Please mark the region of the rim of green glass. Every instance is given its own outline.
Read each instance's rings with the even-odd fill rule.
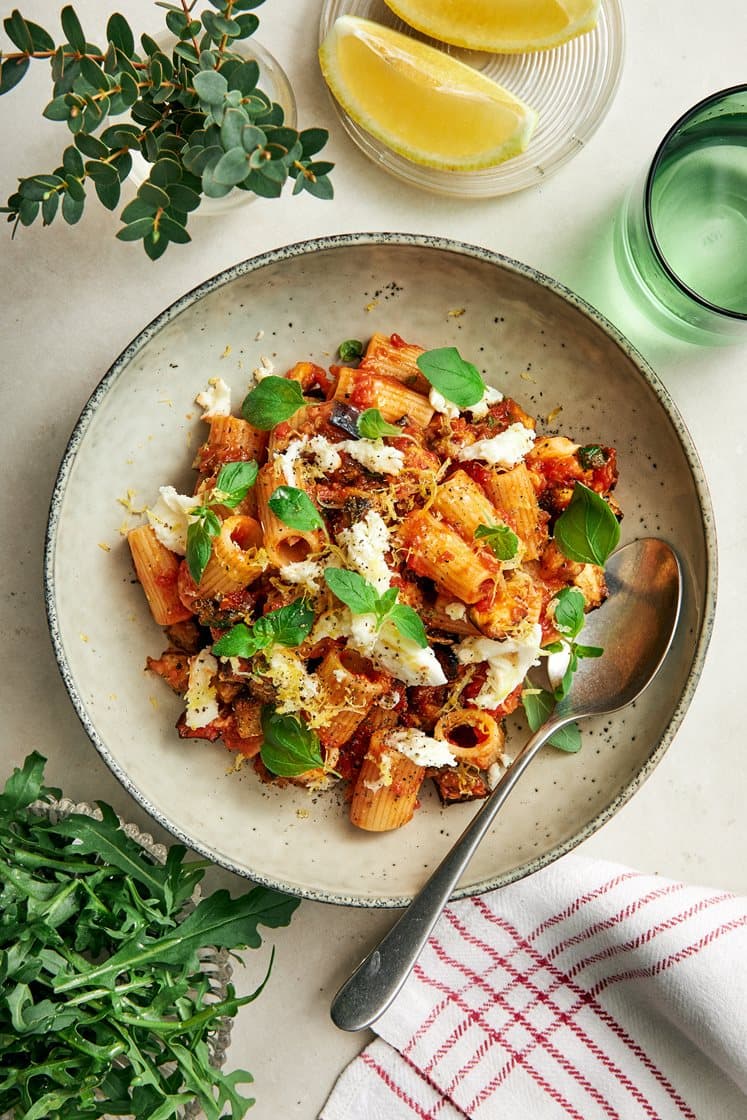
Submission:
[[[659,264],[673,284],[702,308],[721,316],[726,320],[737,322],[747,322],[747,313],[725,308],[708,300],[684,282],[672,268],[666,258],[657,238],[654,228],[651,207],[654,180],[669,143],[681,128],[698,113],[709,106],[729,96],[739,93],[747,93],[747,84],[738,84],[718,91],[704,98],[681,115],[670,128],[661,141],[654,155],[646,180],[644,191],[644,218],[648,235]]]

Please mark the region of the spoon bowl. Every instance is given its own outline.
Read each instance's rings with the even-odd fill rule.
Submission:
[[[645,538],[626,545],[610,557],[605,572],[609,596],[601,610],[590,613],[583,630],[584,643],[603,647],[603,657],[581,660],[570,691],[521,750],[455,844],[389,932],[355,970],[335,996],[331,1006],[332,1019],[339,1028],[350,1031],[368,1027],[388,1008],[402,987],[475,850],[526,768],[554,732],[576,720],[613,713],[633,702],[654,679],[672,643],[680,613],[682,592],[682,574],[677,556],[668,544],[656,538]]]

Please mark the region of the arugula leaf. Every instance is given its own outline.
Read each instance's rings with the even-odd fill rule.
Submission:
[[[241,502],[255,483],[258,473],[258,464],[252,460],[246,461],[234,461],[224,464],[219,473],[213,492],[213,499],[219,504],[233,508]]]
[[[535,732],[543,725],[552,713],[555,706],[555,700],[552,693],[541,689],[525,688],[522,694],[522,702],[530,729]],[[548,744],[568,753],[577,753],[581,747],[581,733],[578,724],[574,722],[559,729],[548,739]]]
[[[399,592],[399,588],[390,588],[381,594],[358,573],[344,569],[328,568],[323,572],[326,583],[337,597],[355,614],[365,614],[372,613],[376,616],[377,630],[387,621],[391,622],[403,636],[415,642],[422,649],[429,645],[424,625],[415,610],[407,605],[396,603]]]
[[[21,768],[16,767],[7,782],[3,792],[0,796],[0,812],[11,814],[48,794],[59,795],[59,791],[48,790],[43,784],[43,777],[45,758],[35,750],[25,760]]]
[[[290,419],[305,403],[300,384],[296,380],[271,375],[261,380],[247,395],[242,404],[242,415],[254,427],[260,430],[270,430],[283,421]]]
[[[310,632],[314,621],[314,613],[304,598],[298,598],[291,603],[265,614],[250,627],[243,623],[236,624],[213,645],[213,653],[218,656],[251,658],[258,652],[276,642],[289,647],[300,645]]]
[[[0,925],[0,1090],[4,1110],[31,1120],[100,1120],[106,1115],[129,1115],[161,1120],[175,1117],[196,1098],[209,1120],[217,1120],[226,1107],[233,1120],[242,1118],[250,1102],[236,1088],[252,1079],[244,1070],[228,1075],[210,1066],[208,1040],[224,1019],[258,996],[266,980],[250,995],[237,997],[230,985],[225,997],[214,1002],[212,977],[202,969],[200,950],[217,945],[231,950],[261,944],[259,928],[286,925],[299,901],[259,886],[234,899],[224,890],[208,896],[188,915],[182,908],[208,865],[201,861],[185,862],[185,848],[173,845],[163,866],[126,835],[112,808],[101,802],[102,821],[76,813],[59,820],[32,812],[28,805],[51,792],[44,786],[44,758],[33,752],[8,780],[0,798],[0,876],[2,880],[3,919]]]
[[[512,559],[516,556],[519,544],[517,535],[505,523],[492,526],[481,524],[475,529],[474,536],[476,540],[484,539],[497,558],[502,561],[507,561]]]
[[[340,343],[338,350],[340,360],[344,362],[352,361],[360,357],[363,353],[363,344],[360,340],[354,339],[349,339]]]
[[[324,523],[319,512],[304,491],[292,486],[281,486],[276,488],[268,501],[269,507],[284,524],[300,531],[311,531],[324,528]]]
[[[486,386],[480,373],[473,364],[463,359],[455,347],[444,347],[426,351],[418,356],[416,360],[420,370],[432,386],[445,398],[462,409],[475,405],[484,395]]]
[[[370,408],[363,411],[357,418],[357,430],[361,437],[368,439],[376,439],[385,436],[401,436],[402,432],[400,428],[386,421],[378,408]]]
[[[580,483],[576,482],[570,503],[556,521],[553,536],[564,556],[579,563],[591,563],[603,567],[619,542],[620,526],[608,503],[594,491]]]
[[[264,740],[260,753],[264,765],[274,774],[285,777],[293,777],[312,769],[323,768],[324,764],[318,737],[312,730],[306,727],[295,716],[278,713],[266,705],[262,711],[261,721]]]

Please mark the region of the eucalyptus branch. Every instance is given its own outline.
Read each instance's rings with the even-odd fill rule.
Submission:
[[[68,224],[81,220],[91,182],[100,202],[112,211],[120,204],[121,186],[131,171],[133,151],[152,165],[135,198],[123,208],[118,238],[125,241],[142,240],[147,255],[156,260],[172,242],[186,243],[188,217],[206,197],[220,198],[237,189],[268,198],[279,197],[287,180],[294,180],[293,195],[305,190],[319,198],[332,199],[333,189],[328,176],[334,165],[314,159],[329,137],[323,128],[300,131],[285,125],[283,109],[259,88],[260,65],[242,56],[235,46],[252,35],[260,22],[252,10],[264,0],[215,0],[195,19],[196,0],[155,0],[165,11],[165,25],[176,41],[169,52],[148,34],[140,35],[140,50],[127,20],[116,12],[108,19],[106,49],[88,41],[72,5],[63,8],[60,17],[64,41],[57,44],[50,33],[15,10],[2,23],[16,50],[0,56],[0,96],[20,83],[33,59],[50,61],[53,95],[42,114],[49,119],[66,123],[73,138],[55,171],[20,179],[18,189],[0,210],[14,227],[31,225],[38,217],[48,226],[59,212]]]

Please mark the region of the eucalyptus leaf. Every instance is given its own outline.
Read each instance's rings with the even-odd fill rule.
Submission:
[[[67,38],[69,44],[77,52],[84,53],[86,49],[86,39],[79,19],[72,6],[68,5],[62,9],[60,17],[63,31]]]

